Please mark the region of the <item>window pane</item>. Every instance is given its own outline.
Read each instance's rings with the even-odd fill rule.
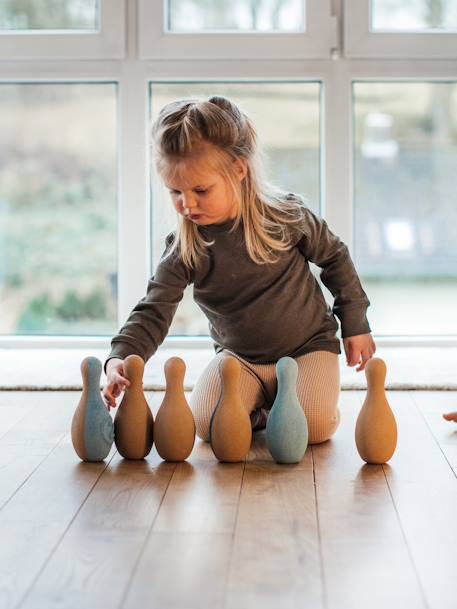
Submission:
[[[371,0],[371,12],[372,16],[371,25],[372,30],[405,31],[444,30],[457,30],[457,0],[410,0],[406,2],[402,0]]]
[[[167,9],[168,21],[168,30],[176,32],[229,31],[241,32],[250,31],[287,31],[291,32],[304,31],[304,0],[220,0],[216,3],[212,0],[168,0]]]
[[[0,30],[95,30],[99,28],[98,20],[99,4],[98,0],[0,0]]]
[[[320,184],[320,83],[220,83],[207,83],[179,84],[151,83],[151,114],[153,121],[161,108],[170,101],[188,97],[207,98],[214,94],[227,96],[241,106],[253,120],[259,136],[260,144],[266,153],[267,173],[271,181],[287,191],[299,193],[306,196],[312,209],[319,212]],[[152,182],[152,223],[153,262],[154,268],[163,250],[165,235],[174,228],[176,218],[169,195],[153,171]],[[170,331],[170,335],[208,335],[208,322],[192,300],[191,286],[186,292],[173,321]]]
[[[49,84],[0,84],[0,130],[2,142],[0,149],[0,334],[112,335],[117,326],[117,294],[116,113],[116,85],[109,83]]]
[[[457,317],[454,310],[457,297],[457,208],[455,200],[455,176],[457,164],[457,85],[453,83],[384,83],[358,83],[354,85],[356,123],[355,128],[356,147],[355,154],[355,222],[356,262],[371,301],[370,316],[374,332],[379,334],[406,335],[457,334]]]

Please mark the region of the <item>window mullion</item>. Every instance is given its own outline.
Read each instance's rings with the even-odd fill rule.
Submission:
[[[126,62],[123,67],[119,93],[119,193],[118,216],[119,269],[118,286],[118,309],[119,323],[123,323],[133,307],[144,294],[150,270],[150,234],[148,148],[148,114],[147,83],[142,66],[135,62]]]
[[[353,252],[353,192],[352,177],[353,173],[352,160],[352,115],[351,84],[344,62],[332,62],[328,75],[324,81],[324,93],[322,101],[322,191],[323,213],[331,229],[348,245],[349,249]]]

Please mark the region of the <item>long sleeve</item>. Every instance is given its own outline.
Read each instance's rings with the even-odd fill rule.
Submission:
[[[302,232],[302,236],[298,242],[297,246],[306,259],[314,263],[322,269],[321,280],[334,296],[333,313],[340,319],[342,338],[370,332],[370,328],[366,315],[366,310],[370,303],[364,291],[347,247],[328,227],[326,222],[318,217],[310,210],[306,209]]]
[[[184,264],[179,255],[175,253],[168,255],[175,236],[171,232],[166,239],[166,247],[154,275],[148,282],[146,296],[141,299],[131,312],[126,322],[111,341],[111,351],[105,362],[104,369],[106,373],[106,362],[113,357],[123,359],[131,354],[138,354],[146,361],[154,354],[165,338],[186,286],[192,282],[192,273]]]

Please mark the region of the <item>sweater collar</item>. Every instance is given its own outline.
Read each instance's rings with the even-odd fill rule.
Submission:
[[[235,223],[235,218],[221,224],[215,224],[199,226],[199,230],[207,234],[211,235],[221,233],[228,233],[233,227]],[[240,225],[241,227],[241,222]]]

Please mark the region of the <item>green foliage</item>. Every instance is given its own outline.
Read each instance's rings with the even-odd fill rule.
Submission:
[[[107,307],[105,295],[102,290],[96,290],[91,292],[85,300],[84,305],[85,317],[92,319],[101,319],[107,316]]]
[[[35,334],[44,331],[52,320],[55,312],[49,294],[46,293],[30,301],[25,311],[19,321],[17,329],[17,333],[22,334]]]
[[[62,319],[70,321],[84,318],[91,319],[100,319],[106,316],[107,308],[104,292],[101,290],[94,290],[85,298],[79,296],[75,290],[72,289],[67,291],[61,304],[56,307],[56,314]]]
[[[75,320],[81,317],[81,300],[75,290],[72,289],[67,291],[61,304],[56,307],[56,314],[63,319],[68,320]]]
[[[105,293],[100,289],[94,290],[86,297],[82,297],[73,289],[68,289],[61,302],[56,305],[52,300],[48,293],[43,294],[33,299],[29,302],[18,323],[17,333],[22,334],[35,334],[46,331],[57,321],[73,322],[80,320],[103,320],[107,315],[107,307]]]
[[[5,286],[9,288],[16,288],[21,287],[24,283],[24,281],[22,275],[18,272],[12,272],[8,274],[7,274],[5,278]]]

